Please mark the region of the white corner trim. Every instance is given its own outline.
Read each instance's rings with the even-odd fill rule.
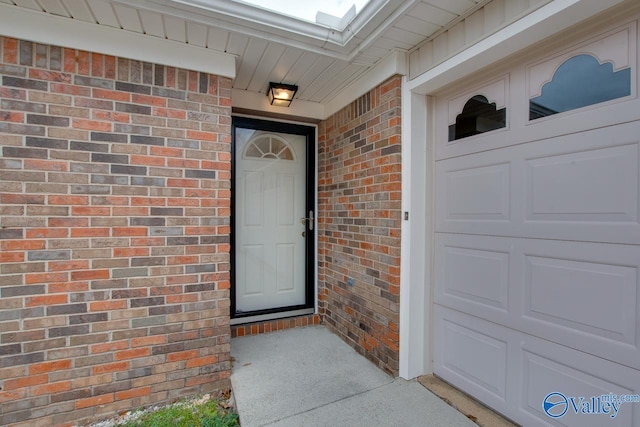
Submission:
[[[263,112],[276,113],[285,115],[302,117],[320,120],[324,120],[324,108],[323,104],[301,100],[294,98],[290,107],[279,107],[270,105],[268,98],[265,93],[254,92],[237,89],[232,89],[232,107]]]
[[[534,44],[550,36],[597,14],[625,0],[554,0],[515,22],[413,79],[408,84],[412,92],[423,94],[432,93],[442,87],[468,75],[476,70],[480,69]]]
[[[431,258],[432,236],[431,226],[432,208],[431,204],[432,170],[433,160],[431,146],[427,138],[429,110],[427,96],[411,93],[406,84],[407,80],[406,75],[403,79],[402,102],[402,207],[403,215],[401,233],[400,333],[399,376],[408,380],[431,372],[431,296],[432,292],[431,275]],[[409,212],[409,220],[404,220],[404,212]]]
[[[225,53],[110,27],[57,16],[33,10],[0,3],[0,35],[51,45],[83,50],[93,52],[207,73],[235,79],[235,57]]]
[[[410,323],[410,315],[414,313],[410,310],[411,290],[411,282],[410,277],[411,265],[409,257],[410,252],[411,222],[404,219],[405,213],[411,213],[411,162],[407,160],[411,158],[411,144],[410,131],[412,123],[410,117],[402,117],[401,126],[401,151],[402,165],[401,178],[402,184],[401,207],[402,211],[401,234],[400,296],[400,305],[399,328],[400,339],[399,354],[399,376],[405,379],[413,378],[411,374],[413,370],[411,366],[410,357],[415,355],[416,351],[410,351],[412,341]],[[402,84],[402,92],[401,105],[402,111],[411,111],[410,99],[412,94],[407,88],[405,75]]]
[[[324,119],[328,118],[350,103],[385,81],[389,78],[395,75],[406,75],[408,70],[406,52],[400,51],[394,51],[381,60],[372,68],[354,82],[348,86],[329,102],[325,104],[325,108]]]

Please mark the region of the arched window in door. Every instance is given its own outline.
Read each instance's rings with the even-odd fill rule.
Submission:
[[[486,97],[481,95],[476,95],[469,99],[465,104],[461,113],[457,115],[455,124],[449,125],[449,136],[448,140],[452,141],[483,133],[506,127],[506,107],[498,110],[495,103],[490,103]]]
[[[293,151],[286,141],[276,135],[270,134],[262,134],[247,143],[247,147],[244,154],[245,159],[255,158],[262,159],[272,159],[293,161],[295,159]]]
[[[631,68],[629,67],[614,72],[614,64],[610,62],[600,63],[594,56],[587,54],[579,54],[568,59],[559,66],[553,75],[552,79],[542,86],[541,95],[530,99],[529,114],[529,121],[552,115],[628,96],[631,94]]]

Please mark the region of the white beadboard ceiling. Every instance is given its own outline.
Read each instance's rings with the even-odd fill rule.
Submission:
[[[236,56],[236,74],[233,89],[264,94],[270,81],[296,84],[300,89],[295,99],[324,104],[329,102],[386,57],[395,52],[409,51],[456,21],[486,4],[487,0],[373,0],[343,29],[334,29],[285,16],[245,3],[227,0],[0,0],[0,3],[26,8],[57,16],[187,44]]]

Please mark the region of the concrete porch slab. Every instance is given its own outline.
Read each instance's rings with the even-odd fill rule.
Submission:
[[[231,380],[242,427],[275,426],[413,426],[472,427],[476,425],[416,382],[391,378],[322,326],[311,326],[267,334],[234,338],[231,342],[231,353],[235,359]]]

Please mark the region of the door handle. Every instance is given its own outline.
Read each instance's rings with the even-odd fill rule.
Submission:
[[[308,224],[308,226],[309,230],[313,230],[314,226],[314,214],[313,210],[310,210],[309,213],[309,217],[304,218],[300,218],[300,221],[303,225]]]

